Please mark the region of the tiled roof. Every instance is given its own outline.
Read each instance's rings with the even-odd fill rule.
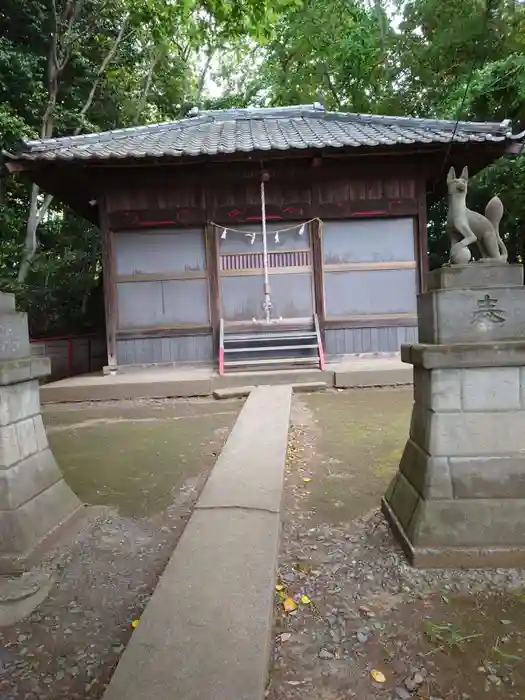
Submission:
[[[510,122],[495,123],[455,122],[438,120],[327,112],[319,105],[301,107],[223,110],[200,112],[179,121],[62,138],[23,142],[21,149],[14,157],[26,160],[64,161],[151,158],[175,158],[183,156],[209,156],[239,152],[336,148],[351,147],[369,147],[440,143],[495,142],[523,139],[524,133],[512,136]]]

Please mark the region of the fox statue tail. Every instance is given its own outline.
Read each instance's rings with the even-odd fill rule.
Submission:
[[[494,196],[488,203],[485,210],[485,216],[491,223],[495,231],[500,252],[501,258],[506,261],[508,257],[508,252],[506,247],[499,234],[499,227],[503,214],[503,204],[498,196]]]

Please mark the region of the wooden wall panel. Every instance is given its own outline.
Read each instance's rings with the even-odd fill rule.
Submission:
[[[347,317],[352,315],[393,314],[416,313],[417,270],[413,269],[385,270],[363,270],[348,272],[325,271],[324,275],[325,285],[325,302],[327,318]]]
[[[197,169],[161,166],[153,167],[126,169],[118,169],[107,181],[106,187],[107,193],[108,213],[130,210],[152,210],[157,209],[164,210],[174,208],[204,208],[204,196],[202,175]]]
[[[264,318],[263,304],[263,274],[255,275],[228,276],[221,279],[222,317],[227,321],[250,320],[254,318],[260,319]],[[296,318],[312,316],[313,310],[312,276],[310,271],[306,272],[283,274],[270,274],[272,309],[272,317]]]
[[[330,329],[325,330],[325,352],[329,357],[334,357],[352,354],[381,353],[390,353],[399,352],[401,344],[417,342],[417,328],[413,326],[387,327],[377,327]]]
[[[206,256],[203,229],[191,229],[173,230],[129,232],[119,232],[114,234],[114,241],[117,275],[151,274],[172,272],[177,273],[201,272],[206,270]]]
[[[341,221],[334,221],[326,222],[323,229],[324,264],[360,263],[365,262],[408,261],[415,261],[414,236],[414,223],[412,218],[394,218],[390,219]]]
[[[207,279],[190,279],[184,280],[126,282],[118,283],[117,288],[118,310],[118,329],[145,328],[155,326],[174,326],[188,324],[208,324],[210,320]]]
[[[147,364],[152,363],[191,363],[212,362],[214,358],[214,347],[211,334],[204,336],[189,336],[166,338],[148,338],[117,341],[117,357],[119,365]]]

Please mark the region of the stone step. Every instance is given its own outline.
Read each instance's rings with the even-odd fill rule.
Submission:
[[[222,389],[215,389],[213,392],[213,397],[219,400],[248,397],[255,388],[255,386],[240,386],[236,387],[229,387]],[[302,383],[292,384],[292,389],[294,393],[305,393],[325,390],[328,386],[326,382],[304,382]]]

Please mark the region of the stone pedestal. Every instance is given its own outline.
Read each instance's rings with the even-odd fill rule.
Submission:
[[[443,268],[429,274],[428,291],[418,297],[419,344],[402,346],[402,360],[414,366],[414,403],[409,437],[396,475],[383,500],[383,510],[413,565],[430,567],[525,567],[525,291],[522,266],[482,263]]]
[[[51,372],[48,358],[34,358],[30,357],[29,340],[26,314],[16,312],[13,295],[0,293],[0,574],[21,572],[26,568],[31,553],[55,528],[70,517],[82,505],[65,482],[49,447],[41,414],[39,395],[39,378]]]

